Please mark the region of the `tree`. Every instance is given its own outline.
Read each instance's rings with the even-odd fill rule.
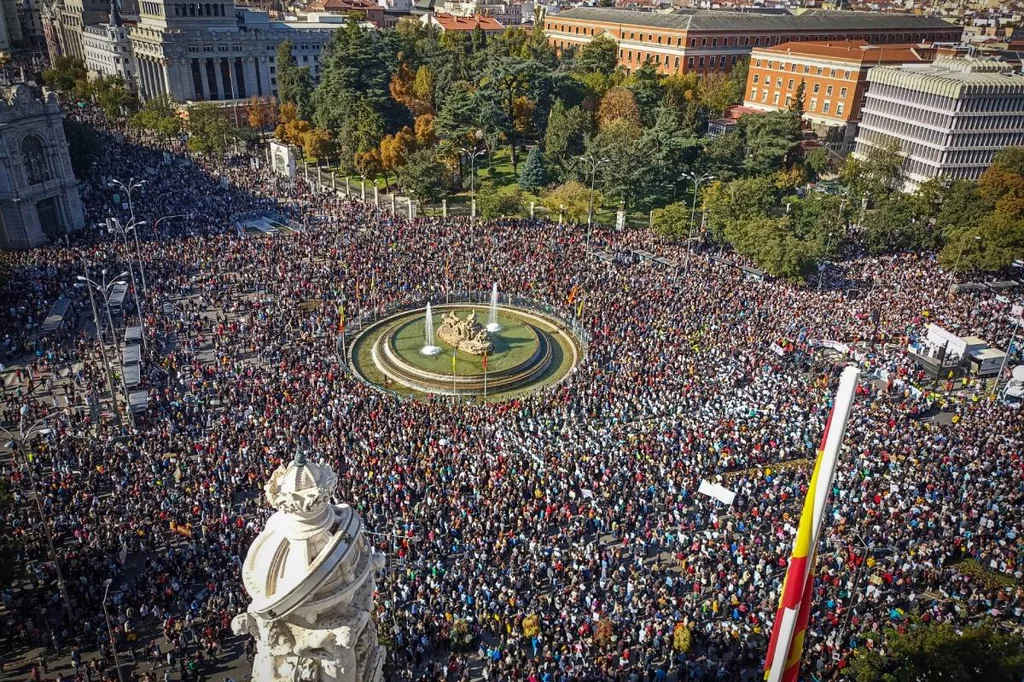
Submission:
[[[978,182],[978,189],[981,196],[992,209],[1013,218],[1024,216],[1024,148],[1012,147],[1001,151],[995,156],[992,166],[983,173]]]
[[[684,203],[678,202],[654,211],[654,229],[660,235],[669,239],[678,240],[687,239],[689,231],[691,208]]]
[[[540,100],[542,95],[550,85],[548,71],[541,63],[505,56],[492,58],[488,63],[478,95],[482,98],[480,104],[490,104],[489,108],[485,106],[480,109],[481,113],[488,111],[493,112],[487,122],[494,128],[503,133],[508,141],[513,172],[518,172],[517,140],[519,135],[516,125],[516,102],[521,97],[528,97],[535,102]]]
[[[544,155],[550,169],[557,177],[563,177],[570,160],[581,154],[584,148],[584,139],[589,129],[588,114],[578,107],[567,108],[560,98],[555,103],[549,115],[544,140]]]
[[[531,137],[533,132],[533,119],[536,108],[536,103],[528,97],[524,95],[516,98],[513,103],[513,126],[517,134],[522,138]]]
[[[950,240],[975,226],[980,217],[988,213],[991,209],[980,193],[977,181],[957,180],[949,184],[944,193],[944,200],[940,209],[935,218],[935,226]]]
[[[902,185],[902,171],[903,157],[898,140],[893,139],[884,144],[870,148],[863,160],[849,156],[841,172],[840,180],[851,194],[859,198],[876,199],[900,189]]]
[[[608,159],[598,167],[597,174],[602,191],[615,202],[624,204],[628,208],[646,208],[650,206],[652,193],[651,177],[654,151],[650,138],[644,136],[642,127],[624,118],[612,122],[595,137],[590,140],[587,146],[588,152],[596,159]],[[591,170],[588,165],[584,167],[588,176]]]
[[[575,66],[577,73],[597,73],[609,76],[615,71],[618,65],[618,45],[615,40],[605,35],[601,35],[584,45],[579,52]]]
[[[477,108],[474,96],[470,92],[468,83],[461,83],[456,85],[441,108],[435,121],[435,129],[438,135],[451,141],[456,145],[461,145],[470,141],[477,129]]]
[[[789,111],[796,116],[802,119],[805,112],[805,105],[806,83],[802,78],[789,105]]]
[[[318,163],[333,155],[336,151],[333,139],[327,131],[318,128],[314,128],[303,135],[302,140],[302,146],[305,157]]]
[[[178,111],[177,105],[169,95],[160,95],[146,101],[142,109],[129,119],[129,124],[133,126],[150,132],[168,141],[181,133],[183,126],[183,121]]]
[[[831,171],[831,162],[828,150],[822,147],[816,147],[807,152],[804,157],[804,165],[810,172],[813,178],[818,179],[827,174]]]
[[[858,682],[916,682],[984,680],[988,682],[1017,682],[1024,674],[1024,643],[1017,635],[1000,632],[987,624],[954,627],[949,623],[933,624],[914,621],[904,628],[884,630],[880,641],[873,648],[861,647],[857,649],[845,674]]]
[[[87,70],[83,59],[71,56],[58,56],[54,59],[52,67],[43,71],[42,77],[45,84],[55,89],[65,96],[71,95],[74,89],[87,83]]]
[[[276,54],[276,65],[279,100],[283,103],[290,103],[296,106],[299,118],[308,119],[312,113],[311,108],[312,81],[308,68],[299,68],[293,54],[293,43],[289,40],[285,40],[278,46]]]
[[[977,270],[997,272],[1008,267],[1024,253],[1024,217],[1015,217],[996,211],[983,216],[976,225],[960,232],[949,239],[939,255],[939,261],[945,267],[951,269],[958,266],[959,270]]]
[[[383,172],[383,168],[379,152],[376,148],[365,152],[357,152],[354,159],[354,166],[357,172],[362,176],[374,178]],[[387,178],[385,175],[385,180],[387,184]]]
[[[404,186],[418,201],[433,204],[438,202],[445,196],[448,186],[448,174],[447,170],[434,149],[423,149],[414,152],[408,156],[404,174]]]
[[[308,121],[298,118],[296,105],[292,103],[285,103],[280,106],[279,123],[274,133],[275,137],[280,141],[299,147],[303,146],[305,137],[313,128]]]
[[[277,105],[273,98],[260,98],[253,96],[248,102],[246,111],[248,126],[263,133],[276,123],[278,119],[279,113]]]
[[[603,130],[616,121],[624,121],[634,126],[642,125],[640,111],[633,94],[630,90],[624,87],[613,87],[602,97],[597,113],[598,130]]]
[[[800,120],[790,112],[769,112],[764,114],[741,116],[738,126],[744,137],[746,152],[744,164],[748,172],[753,175],[761,175],[774,172],[785,166],[800,137]]]
[[[631,77],[627,83],[627,88],[632,93],[642,121],[646,125],[653,125],[656,111],[663,97],[664,93],[656,69],[648,59]]]
[[[419,147],[424,147],[433,146],[437,141],[435,130],[435,116],[429,113],[425,113],[415,118],[414,128],[416,143]]]
[[[744,143],[743,136],[737,131],[731,131],[721,135],[717,136],[707,141],[704,148],[703,162],[707,170],[720,180],[727,181],[734,179],[740,171],[744,157]]]
[[[87,86],[92,97],[104,112],[108,119],[116,120],[121,118],[136,108],[138,101],[135,96],[128,92],[124,80],[119,76],[99,77]]]
[[[433,113],[434,109],[434,81],[433,76],[429,68],[425,65],[421,65],[416,72],[413,88],[413,94],[423,113]]]
[[[339,142],[341,159],[352,160],[356,151],[364,152],[376,147],[387,132],[412,123],[409,111],[389,96],[389,80],[398,67],[396,50],[401,44],[401,37],[391,32],[384,33],[363,29],[351,16],[346,26],[334,32],[320,59],[322,66],[319,83],[312,95],[312,121],[316,126],[330,131]]]
[[[228,148],[229,142],[237,136],[237,132],[224,118],[216,105],[207,102],[203,102],[191,106],[188,111],[188,121],[187,126],[189,150],[195,153],[207,155],[215,155],[222,154]]]
[[[728,75],[719,71],[705,73],[700,83],[700,99],[702,106],[708,110],[711,117],[720,117],[723,112],[731,106],[738,103],[733,84]]]
[[[921,204],[912,197],[898,192],[886,196],[883,200],[876,202],[875,209],[867,213],[862,221],[860,235],[862,243],[869,252],[878,253],[931,250],[940,245],[941,234],[933,228],[927,215],[921,212]]]
[[[548,210],[552,217],[561,214],[570,222],[584,222],[587,218],[590,204],[591,194],[590,189],[579,182],[573,180],[553,188],[542,197],[541,204]],[[595,208],[600,206],[605,202],[599,191],[595,190],[593,194],[593,204]]]
[[[706,224],[713,238],[717,241],[730,240],[728,230],[731,225],[741,222],[768,217],[778,203],[776,189],[770,177],[755,177],[729,182],[714,181],[703,190],[702,195]]]
[[[413,130],[407,126],[393,135],[386,136],[380,143],[380,156],[382,167],[385,173],[392,173],[400,177],[409,157],[416,148],[416,138]]]
[[[544,164],[543,154],[538,147],[534,147],[530,151],[520,173],[519,181],[519,185],[522,189],[530,192],[534,192],[547,184],[548,180]]]
[[[525,203],[522,192],[517,186],[508,186],[496,189],[490,185],[484,185],[477,194],[477,201],[481,214],[484,218],[507,217],[517,217],[523,215]]]

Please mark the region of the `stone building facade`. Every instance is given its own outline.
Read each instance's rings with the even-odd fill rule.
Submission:
[[[270,21],[268,13],[236,7],[231,0],[214,0],[210,2],[173,2],[169,0],[143,0],[140,4],[140,21],[129,32],[139,90],[144,99],[167,93],[177,101],[220,101],[277,95],[276,48],[287,38],[294,46],[293,53],[299,66],[308,66],[313,77],[318,75],[318,59],[334,32],[345,25],[341,22],[303,21],[290,22]]]
[[[127,27],[122,20],[115,0],[111,4],[108,22],[84,27],[83,32],[83,43],[86,67],[93,75],[107,77],[117,76],[122,78],[129,90],[134,90],[134,65]]]
[[[68,231],[83,227],[85,220],[77,182],[73,173],[63,126],[63,117],[55,94],[44,89],[42,99],[36,97],[27,85],[17,85],[4,91],[0,100],[0,248],[29,248],[38,246]]]

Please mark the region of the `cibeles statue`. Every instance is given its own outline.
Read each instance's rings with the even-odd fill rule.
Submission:
[[[242,567],[243,584],[252,601],[246,612],[236,616],[231,625],[236,634],[252,634],[258,645],[252,673],[253,682],[380,682],[385,655],[372,616],[374,609],[375,573],[383,567],[384,558],[367,543],[359,515],[348,505],[334,505],[330,500],[337,486],[337,476],[328,465],[311,463],[302,454],[289,464],[278,468],[265,486],[266,498],[276,511],[250,547]]]

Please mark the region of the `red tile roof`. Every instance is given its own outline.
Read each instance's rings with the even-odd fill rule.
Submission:
[[[930,62],[934,59],[934,50],[929,46],[909,44],[896,44],[872,45],[863,40],[829,41],[789,42],[766,48],[755,48],[754,52],[781,56],[813,57],[860,63],[897,63]]]
[[[478,15],[471,17],[459,17],[447,14],[435,13],[434,18],[444,31],[473,31],[478,24],[484,32],[493,31],[500,32],[505,29],[495,18]]]

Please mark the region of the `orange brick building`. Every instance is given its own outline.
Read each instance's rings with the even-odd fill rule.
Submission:
[[[756,48],[776,46],[788,42],[860,40],[873,44],[959,42],[963,28],[939,19],[913,15],[842,11],[806,10],[797,15],[713,10],[677,10],[669,14],[608,8],[577,7],[545,18],[544,27],[550,43],[559,51],[584,45],[599,36],[606,35],[618,42],[619,64],[629,71],[637,70],[649,59],[662,74],[690,72],[705,73],[727,71]]]
[[[842,151],[849,151],[852,147],[868,84],[868,71],[874,66],[932,62],[937,50],[925,45],[872,45],[862,39],[836,42],[792,42],[766,48],[757,48],[752,51],[743,106],[763,111],[775,111],[788,109],[802,82],[804,86],[804,118],[820,135],[827,136],[830,132],[834,143]]]

